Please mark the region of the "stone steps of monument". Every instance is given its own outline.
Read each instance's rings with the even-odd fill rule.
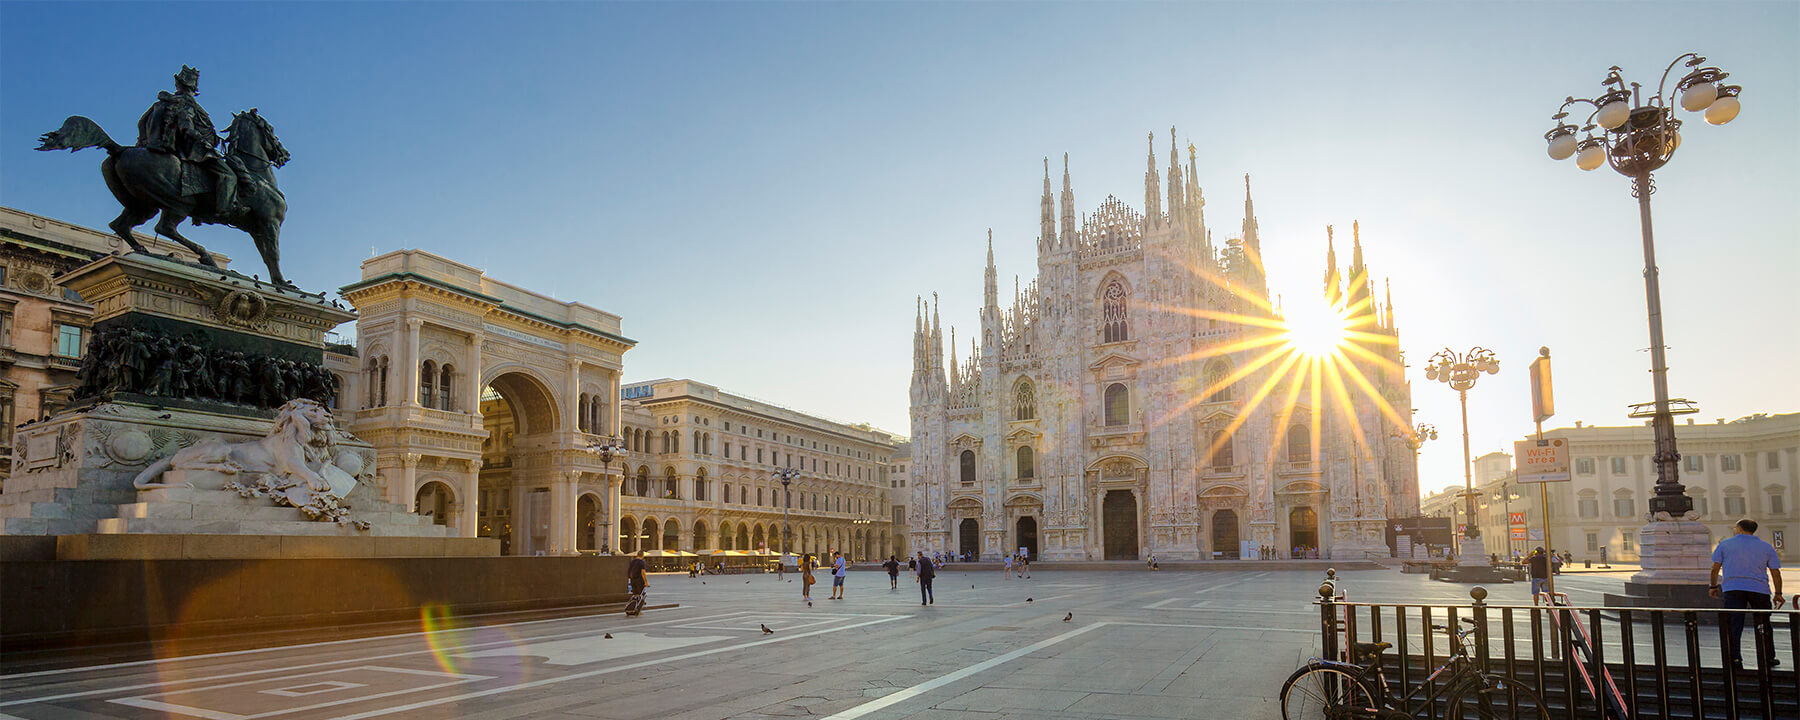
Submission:
[[[368,532],[369,535],[383,537],[428,537],[433,538],[458,536],[454,527],[429,524],[423,527],[414,526],[376,525],[372,526]]]
[[[262,535],[346,536],[362,536],[368,534],[351,526],[342,526],[335,523],[307,521],[253,520],[201,520],[153,517],[149,518],[113,518],[99,521],[97,532],[104,534],[195,534]]]
[[[14,517],[0,519],[0,534],[9,535],[64,535],[90,533],[95,532],[97,521],[93,519],[69,518]]]
[[[309,521],[297,508],[264,504],[266,500],[238,498],[233,494],[234,503],[139,502],[117,506],[117,518],[167,518],[203,521],[222,520],[265,521]]]

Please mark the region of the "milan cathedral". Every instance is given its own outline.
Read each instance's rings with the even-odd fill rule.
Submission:
[[[1387,554],[1386,519],[1418,514],[1417,464],[1412,438],[1410,389],[1404,378],[1391,297],[1379,305],[1373,298],[1358,231],[1347,276],[1339,274],[1329,227],[1324,297],[1350,315],[1363,352],[1347,352],[1318,376],[1298,369],[1272,340],[1284,319],[1270,299],[1247,175],[1241,232],[1217,247],[1207,227],[1191,144],[1185,170],[1180,163],[1172,132],[1167,174],[1159,173],[1152,134],[1141,212],[1110,196],[1078,223],[1066,154],[1060,197],[1054,195],[1046,159],[1035,281],[1016,289],[1009,305],[1001,305],[990,232],[979,330],[959,361],[953,328],[948,351],[936,298],[916,318],[911,396],[911,547],[992,559],[1020,549],[1047,560],[1223,559],[1311,555],[1336,558]]]

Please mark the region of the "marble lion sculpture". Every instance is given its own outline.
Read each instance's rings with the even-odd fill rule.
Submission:
[[[261,475],[277,488],[293,488],[342,498],[355,484],[355,478],[334,463],[331,444],[334,433],[333,419],[330,411],[314,400],[294,399],[279,408],[272,428],[263,439],[232,443],[215,439],[186,448],[149,466],[134,478],[134,486],[139,490],[176,487],[193,487],[193,483],[167,484],[155,482],[167,471],[210,471],[224,475]]]

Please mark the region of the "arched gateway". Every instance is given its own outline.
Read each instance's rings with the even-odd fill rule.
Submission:
[[[620,317],[580,304],[559,301],[487,278],[480,270],[417,250],[400,250],[364,261],[361,280],[340,290],[358,311],[356,354],[329,353],[326,363],[346,379],[340,416],[352,432],[376,446],[378,478],[389,501],[421,504],[466,536],[499,537],[507,554],[565,554],[606,546],[638,529],[621,524],[618,500],[624,458],[605,464],[592,448],[619,432],[619,376],[623,354],[636,343],[620,335]]]

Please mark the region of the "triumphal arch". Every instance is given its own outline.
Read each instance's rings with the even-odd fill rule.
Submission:
[[[582,304],[560,301],[487,277],[481,270],[422,251],[402,249],[363,262],[361,280],[339,291],[359,311],[355,357],[335,357],[341,384],[337,412],[351,417],[350,430],[375,446],[386,499],[411,506],[457,528],[461,535],[499,538],[505,554],[565,554],[607,543],[609,539],[578,535],[618,525],[621,461],[606,464],[594,448],[618,433],[621,355],[635,344],[620,334],[620,317]]]

